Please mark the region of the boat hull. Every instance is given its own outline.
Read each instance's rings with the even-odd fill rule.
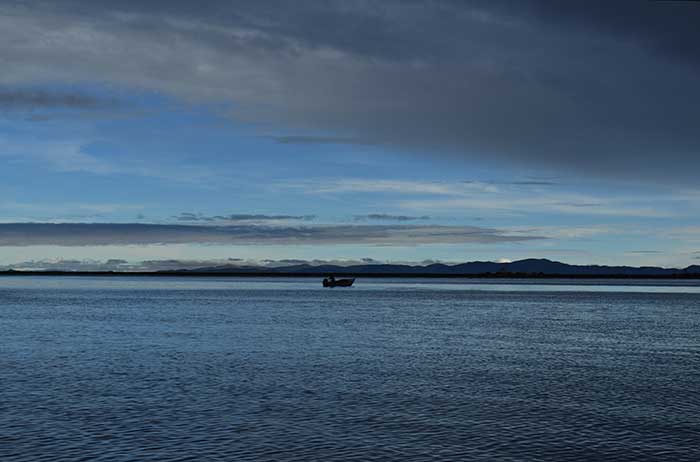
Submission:
[[[348,287],[352,286],[355,280],[354,278],[350,279],[341,279],[333,281],[326,279],[323,280],[323,287]]]

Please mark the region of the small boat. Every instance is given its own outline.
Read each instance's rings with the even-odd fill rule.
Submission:
[[[340,279],[336,280],[334,277],[323,278],[323,287],[349,287],[353,285],[355,278],[347,279]]]

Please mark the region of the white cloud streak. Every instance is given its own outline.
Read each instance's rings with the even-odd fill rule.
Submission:
[[[651,199],[638,195],[618,195],[614,197],[577,193],[564,192],[560,186],[549,183],[545,185],[522,182],[499,183],[480,181],[463,181],[441,182],[374,179],[335,179],[278,184],[277,188],[297,190],[313,195],[370,194],[384,193],[398,197],[391,203],[403,209],[424,212],[441,211],[446,212],[475,211],[498,215],[520,215],[526,213],[544,213],[574,215],[661,218],[677,217],[681,212],[672,206],[689,202],[686,192],[679,196],[672,194],[655,196],[655,206],[648,205]]]

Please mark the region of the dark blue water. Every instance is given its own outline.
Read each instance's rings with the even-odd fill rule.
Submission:
[[[615,287],[613,282],[578,286],[565,282],[549,285],[392,281],[358,281],[353,289],[321,289],[319,280],[288,280],[0,278],[0,461],[86,460],[113,461],[258,460],[283,461],[578,460],[700,460],[700,286],[658,287],[649,282]]]

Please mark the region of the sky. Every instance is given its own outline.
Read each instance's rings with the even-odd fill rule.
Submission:
[[[153,269],[232,264],[280,265],[291,262],[422,262],[507,261],[544,257],[566,263],[680,267],[700,263],[700,5],[694,2],[424,1],[218,1],[2,0],[0,10],[0,269]]]

